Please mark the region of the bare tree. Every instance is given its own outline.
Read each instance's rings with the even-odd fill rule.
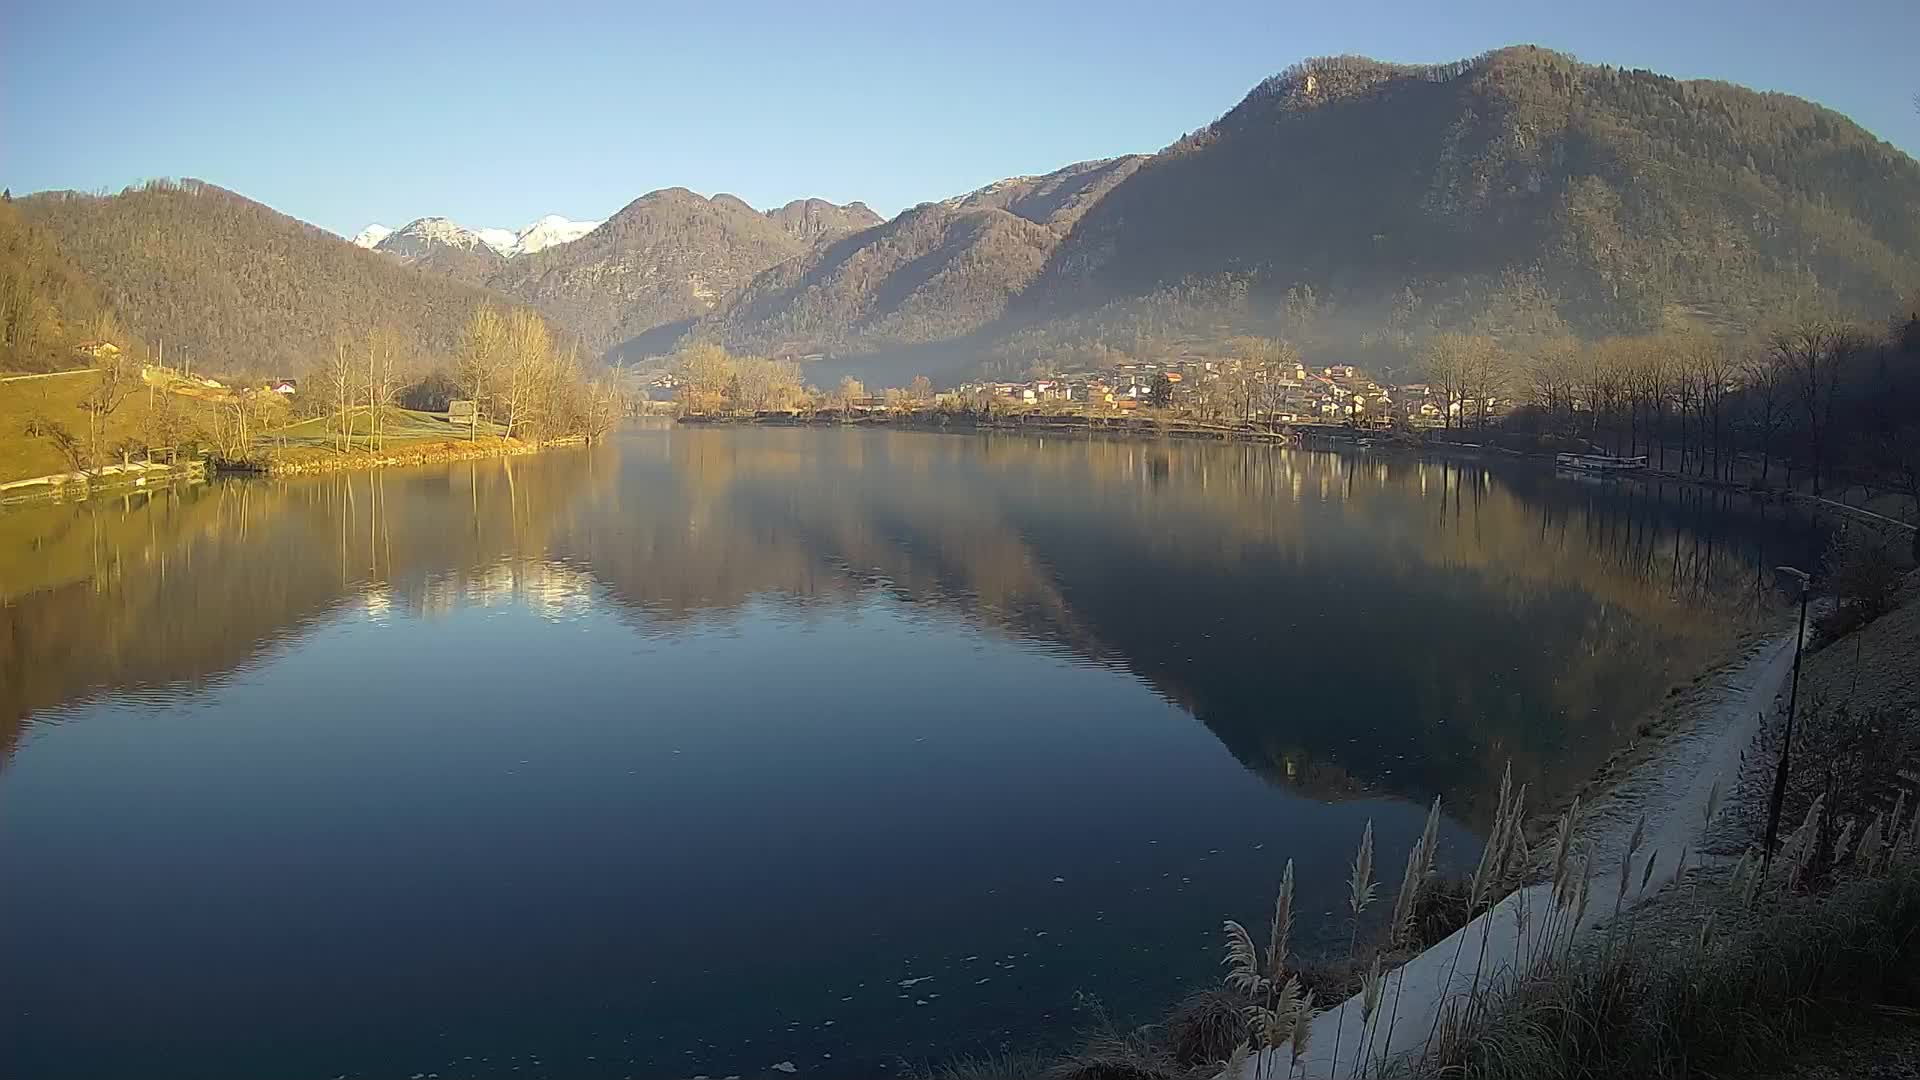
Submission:
[[[496,420],[495,399],[509,365],[509,339],[507,321],[492,304],[482,304],[471,316],[463,333],[456,365],[455,381],[462,394],[474,403],[474,428],[481,413]]]
[[[1508,356],[1491,337],[1450,332],[1436,335],[1428,342],[1423,361],[1428,383],[1439,389],[1446,408],[1445,425],[1453,426],[1456,416],[1462,425],[1472,416],[1478,426],[1484,426],[1489,400],[1505,393],[1511,371]]]
[[[1462,422],[1470,409],[1475,419],[1476,427],[1485,428],[1489,404],[1506,392],[1509,369],[1507,355],[1492,338],[1482,335],[1458,337],[1461,350],[1457,359],[1457,390],[1468,404],[1463,405]]]
[[[801,396],[801,369],[795,361],[741,356],[732,360],[732,371],[724,392],[733,398],[732,405],[753,412],[791,409]]]
[[[850,376],[844,376],[834,394],[834,401],[842,410],[849,410],[857,403],[865,399],[868,395],[864,383]]]
[[[222,458],[231,461],[239,461],[247,457],[252,448],[253,434],[251,419],[254,412],[248,398],[252,391],[241,390],[216,401],[214,413],[215,427],[214,436]]]
[[[382,326],[369,331],[366,342],[361,396],[367,402],[369,413],[369,446],[377,450],[383,447],[386,412],[396,393],[406,339],[393,327]]]
[[[1780,432],[1788,419],[1789,411],[1787,376],[1778,353],[1770,349],[1749,357],[1744,369],[1747,408],[1746,423],[1761,454],[1759,484],[1767,485],[1774,453]]]
[[[1688,385],[1688,395],[1697,406],[1700,473],[1731,480],[1732,467],[1727,455],[1727,403],[1738,387],[1739,368],[1734,356],[1725,343],[1702,335],[1683,338],[1678,345],[1679,378]]]
[[[721,411],[729,404],[728,393],[736,372],[734,359],[718,344],[703,342],[692,345],[681,353],[676,366],[679,383],[678,394],[681,405],[686,411],[700,413]]]
[[[628,408],[627,394],[616,378],[611,375],[594,381],[586,386],[582,422],[582,432],[589,442],[598,441],[611,432],[627,414]]]
[[[1533,403],[1544,415],[1552,429],[1558,434],[1571,434],[1575,416],[1574,404],[1578,393],[1579,345],[1571,336],[1538,341],[1526,365],[1526,374],[1531,383]]]
[[[84,439],[84,463],[81,471],[95,472],[105,464],[108,447],[108,419],[137,387],[140,380],[139,367],[126,352],[114,347],[98,358],[95,367],[97,375],[93,385],[77,404],[87,418],[87,429]]]
[[[504,424],[506,437],[514,438],[532,418],[529,413],[535,411],[553,356],[551,336],[544,321],[530,311],[515,309],[507,318],[507,362],[503,387]]]
[[[1770,344],[1776,359],[1786,375],[1791,397],[1804,426],[1812,493],[1820,496],[1827,470],[1834,415],[1844,373],[1865,342],[1851,329],[1820,320],[1809,320],[1775,334]]]
[[[357,370],[350,341],[343,335],[335,338],[333,351],[324,356],[312,379],[338,427],[341,451],[346,452],[352,449],[351,420],[357,383]]]

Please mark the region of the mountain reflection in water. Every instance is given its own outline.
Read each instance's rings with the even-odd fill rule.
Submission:
[[[344,604],[390,607],[417,617],[479,602],[612,603],[650,633],[763,596],[800,611],[850,602],[870,588],[950,612],[999,634],[1062,646],[1085,660],[1127,668],[1202,720],[1247,767],[1284,782],[1472,797],[1509,757],[1535,783],[1565,782],[1591,768],[1657,694],[1728,646],[1731,626],[1762,592],[1761,568],[1810,544],[1801,526],[1762,519],[1709,492],[1572,484],[1525,469],[1506,474],[1479,464],[1188,443],[1149,444],[862,432],[677,430],[636,432],[609,447],[451,466],[280,482],[247,481],[9,513],[12,554],[0,583],[0,744],[10,748],[34,713],[105,692],[176,696],[246,665]]]
[[[1807,527],[1695,488],[1573,484],[1534,468],[1202,443],[1138,443],[854,430],[645,429],[598,447],[441,467],[202,487],[0,514],[0,856],[10,876],[0,935],[0,1073],[12,1075],[526,1075],[750,1075],[787,1060],[811,1075],[869,1076],[966,1052],[1057,1044],[1085,1023],[1074,1004],[1091,994],[1123,1022],[1144,1022],[1214,970],[1220,918],[1258,918],[1286,857],[1298,861],[1302,913],[1332,911],[1362,823],[1374,820],[1384,866],[1406,851],[1436,793],[1449,806],[1442,863],[1472,864],[1486,796],[1506,761],[1546,799],[1587,775],[1670,688],[1728,650],[1766,592],[1765,567],[1808,555]],[[1345,936],[1337,920],[1310,916],[1297,930],[1303,954]]]

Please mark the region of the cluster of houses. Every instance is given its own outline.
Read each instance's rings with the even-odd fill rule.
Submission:
[[[1450,410],[1458,419],[1463,403],[1447,403],[1426,384],[1383,385],[1363,375],[1353,364],[1335,364],[1312,368],[1297,362],[1291,368],[1261,373],[1258,392],[1233,405],[1236,411],[1250,409],[1256,419],[1294,423],[1353,423],[1365,426],[1440,426]],[[1235,397],[1229,388],[1239,380],[1242,361],[1192,358],[1163,363],[1144,361],[1123,363],[1110,370],[1071,372],[1023,381],[1001,381],[964,384],[955,392],[963,398],[986,396],[1018,404],[1077,403],[1108,406],[1125,412],[1151,402],[1155,385],[1163,375],[1170,387],[1174,406],[1192,408]]]
[[[1214,411],[1221,415],[1284,423],[1328,423],[1367,426],[1440,426],[1468,415],[1495,416],[1506,402],[1452,402],[1424,382],[1388,386],[1364,375],[1354,364],[1334,364],[1311,367],[1301,362],[1249,375],[1240,360],[1188,355],[1161,361],[1125,361],[1107,368],[1070,370],[1027,379],[968,382],[936,396],[938,401],[958,404],[990,400],[1010,405],[1070,409],[1090,406],[1128,412],[1150,405],[1163,378],[1175,408],[1190,412]],[[675,398],[679,379],[669,370],[652,374],[644,388],[651,399],[665,402]],[[877,396],[849,403],[857,411],[881,411],[895,406],[890,399]],[[1258,389],[1248,393],[1243,373],[1254,379]]]

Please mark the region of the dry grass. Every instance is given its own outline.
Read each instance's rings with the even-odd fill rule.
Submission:
[[[1468,877],[1434,877],[1420,890],[1414,906],[1411,942],[1417,952],[1443,940],[1472,920],[1471,892],[1472,884]]]
[[[253,457],[241,462],[224,463],[223,467],[266,472],[281,475],[370,467],[377,464],[423,464],[534,451],[540,447],[536,444],[490,436],[470,440],[442,435],[438,438],[393,439],[376,451],[359,446],[349,452],[322,446],[293,446],[283,449],[263,444]]]
[[[914,1074],[925,1080],[1040,1080],[1055,1063],[1052,1057],[998,1053],[966,1056]]]
[[[41,420],[65,425],[70,431],[85,433],[88,421],[79,404],[99,381],[98,372],[88,370],[40,378],[0,381],[0,482],[71,471],[73,466],[51,438],[28,432],[37,429]],[[140,446],[154,441],[155,412],[167,405],[175,410],[187,441],[205,441],[212,424],[213,405],[181,395],[149,390],[143,386],[130,393],[106,421],[105,440],[109,446]]]
[[[1901,795],[1891,812],[1875,808],[1874,778],[1912,760],[1913,744],[1889,735],[1884,718],[1854,721],[1843,710],[1826,725],[1812,724],[1806,749],[1821,763],[1822,790],[1812,796],[1763,877],[1759,850],[1750,850],[1725,879],[1697,871],[1689,888],[1610,921],[1605,934],[1555,955],[1507,993],[1499,1009],[1466,1009],[1451,1018],[1414,1066],[1415,1076],[1503,1079],[1618,1076],[1665,1078],[1742,1075],[1772,1064],[1810,1037],[1886,1007],[1905,1008],[1920,998],[1920,818]],[[1721,793],[1715,784],[1704,813],[1711,824]]]
[[[1197,991],[1186,998],[1175,1008],[1166,1025],[1169,1050],[1176,1064],[1189,1069],[1216,1065],[1228,1059],[1246,1037],[1245,1008],[1250,1003],[1246,997],[1232,990],[1211,988]]]
[[[1122,1033],[1114,1028],[1097,1006],[1094,1010],[1095,1023],[1078,1051],[1062,1056],[1050,1056],[997,1053],[964,1057],[914,1074],[927,1080],[1200,1080],[1217,1072],[1218,1061],[1198,1060],[1194,1066],[1183,1066],[1167,1044],[1156,1041],[1143,1032]]]
[[[1743,1075],[1772,1064],[1809,1036],[1855,1020],[1870,1007],[1911,1005],[1920,996],[1920,871],[1903,866],[1888,876],[1851,876],[1825,895],[1790,895],[1760,910],[1747,909],[1733,896],[1724,896],[1704,934],[1646,941],[1635,947],[1592,948],[1515,989],[1503,1008],[1449,1030],[1415,1075],[1507,1080],[1613,1076],[1668,1078]]]

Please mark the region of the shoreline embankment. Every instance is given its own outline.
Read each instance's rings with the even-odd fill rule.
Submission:
[[[576,435],[536,441],[491,437],[470,440],[416,441],[376,449],[360,448],[343,451],[326,448],[305,448],[288,451],[268,451],[253,458],[213,461],[213,471],[224,474],[251,475],[278,478],[336,472],[411,466],[531,454],[558,447],[585,445],[586,438]]]

